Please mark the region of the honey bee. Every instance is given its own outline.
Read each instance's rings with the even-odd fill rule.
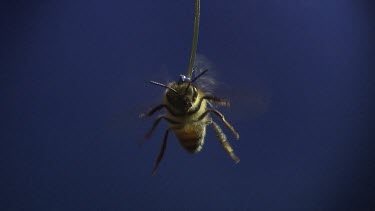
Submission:
[[[182,74],[177,82],[172,82],[167,85],[153,81],[150,81],[150,83],[166,88],[164,95],[163,103],[153,108],[146,114],[144,116],[150,117],[156,112],[164,108],[165,108],[166,112],[165,114],[158,117],[154,122],[151,128],[146,135],[145,138],[149,138],[152,134],[161,120],[166,120],[168,123],[168,127],[164,134],[163,142],[152,173],[154,175],[163,156],[166,148],[168,135],[170,131],[173,131],[183,148],[192,153],[198,153],[202,148],[205,140],[206,132],[206,126],[211,125],[216,135],[225,150],[236,163],[237,163],[241,160],[235,155],[231,146],[228,142],[226,136],[218,124],[210,117],[210,113],[216,115],[233,134],[239,140],[239,135],[231,124],[229,124],[222,113],[208,105],[211,103],[223,106],[229,106],[229,102],[223,99],[207,94],[193,84],[201,76],[209,70],[205,70],[193,79],[191,79],[183,75]]]
[[[202,150],[205,139],[207,126],[211,126],[224,149],[237,164],[241,160],[234,154],[233,150],[226,137],[219,125],[211,118],[210,114],[216,115],[234,135],[239,140],[239,135],[232,125],[228,123],[223,114],[209,105],[214,104],[224,106],[230,106],[227,100],[219,98],[208,93],[199,88],[195,82],[203,75],[207,73],[208,69],[198,73],[193,79],[192,77],[198,39],[199,22],[200,4],[200,0],[195,0],[195,13],[193,39],[189,65],[187,75],[180,75],[179,80],[166,84],[153,81],[148,81],[152,84],[166,88],[164,94],[163,103],[153,108],[147,113],[140,116],[143,117],[150,117],[158,111],[162,109],[166,110],[165,114],[158,117],[154,122],[151,128],[145,136],[146,139],[150,137],[162,119],[168,122],[168,127],[164,134],[163,142],[154,167],[152,173],[154,176],[163,157],[166,147],[169,133],[173,132],[184,149],[191,153],[196,153]]]

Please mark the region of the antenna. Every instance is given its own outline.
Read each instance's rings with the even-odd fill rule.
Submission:
[[[148,81],[151,83],[155,85],[157,85],[171,90],[175,92],[176,93],[178,92],[174,89],[164,84],[158,82],[152,81]]]
[[[193,79],[194,80],[189,81],[189,83],[185,90],[185,94],[186,93],[192,82],[193,83],[194,82],[200,77],[208,71],[208,69],[205,70],[198,75],[198,76]]]
[[[200,77],[208,71],[208,69],[207,69],[202,72],[196,77],[191,81],[194,82]]]

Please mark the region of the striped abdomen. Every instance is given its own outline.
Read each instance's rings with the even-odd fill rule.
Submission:
[[[206,134],[206,125],[202,125],[201,126],[202,122],[198,122],[194,123],[186,124],[183,128],[174,130],[174,132],[176,136],[183,148],[187,150],[188,152],[193,153],[199,152],[201,150],[204,143],[204,139]]]

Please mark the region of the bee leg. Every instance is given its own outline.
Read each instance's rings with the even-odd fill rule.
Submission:
[[[145,114],[143,113],[139,115],[139,118],[149,117],[153,115],[156,112],[160,110],[165,107],[172,115],[176,116],[176,115],[173,111],[169,106],[164,104],[159,104],[161,105],[156,106],[150,110],[150,111]]]
[[[156,163],[153,169],[152,174],[153,175],[155,175],[160,162],[162,159],[166,148],[168,135],[170,129],[167,129],[165,132],[163,142],[159,153],[157,158]]]
[[[160,110],[167,105],[161,104],[157,106],[156,106],[153,108],[146,114],[143,113],[139,115],[140,118],[149,117],[151,116],[156,112]]]
[[[146,139],[150,138],[152,134],[156,128],[158,124],[159,124],[162,119],[164,119],[170,123],[171,124],[179,124],[179,122],[173,120],[165,116],[161,116],[157,118],[154,122],[150,130],[146,133],[145,138]]]
[[[224,149],[230,156],[235,162],[235,163],[239,163],[240,161],[240,159],[235,155],[231,146],[227,140],[227,138],[225,134],[224,134],[222,130],[216,122],[212,121],[210,122],[213,128],[217,138],[218,138],[221,144]]]
[[[208,95],[207,95],[202,98],[207,100],[207,101],[216,103],[222,106],[228,107],[230,106],[230,102],[224,99],[219,98],[214,96]]]
[[[222,114],[218,111],[215,109],[207,109],[198,119],[200,120],[204,118],[209,112],[211,112],[218,116],[224,123],[229,130],[233,133],[237,140],[238,138],[239,140],[239,135],[234,128],[234,127],[227,122],[223,114]]]

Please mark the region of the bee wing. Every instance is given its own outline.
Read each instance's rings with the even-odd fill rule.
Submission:
[[[266,87],[263,82],[255,77],[247,78],[245,83],[240,83],[230,84],[230,82],[216,80],[215,67],[211,61],[205,56],[201,54],[197,54],[194,67],[194,75],[196,76],[207,69],[210,71],[203,75],[195,82],[198,87],[207,94],[226,100],[230,103],[229,111],[230,115],[240,119],[249,118],[254,118],[263,114],[268,110],[270,101],[270,95]],[[214,108],[225,104],[212,102],[208,105]]]
[[[197,54],[196,57],[194,65],[194,77],[198,76],[200,74],[205,70],[209,70],[209,72],[208,73],[203,75],[195,82],[196,86],[200,88],[203,92],[210,94],[214,91],[216,83],[215,76],[215,72],[211,70],[215,69],[212,62],[207,59],[207,57],[201,54]]]
[[[231,114],[235,117],[239,119],[250,118],[255,118],[260,116],[267,112],[269,108],[270,104],[270,96],[268,91],[262,87],[258,87],[255,85],[252,86],[248,85],[247,86],[233,85],[229,90],[225,90],[223,95],[230,101],[231,105],[229,109]]]

